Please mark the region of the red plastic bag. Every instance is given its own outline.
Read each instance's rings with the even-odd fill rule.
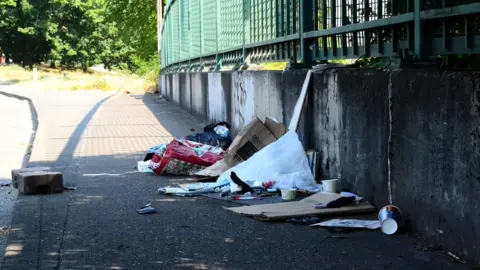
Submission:
[[[200,170],[212,165],[223,158],[225,153],[221,148],[202,144],[185,140],[178,140],[176,139],[169,143],[162,156],[154,154],[150,166],[156,175],[163,175],[167,174],[180,175],[189,175]]]

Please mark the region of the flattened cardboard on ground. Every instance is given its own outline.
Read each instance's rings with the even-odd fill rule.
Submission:
[[[268,221],[275,220],[280,220],[289,218],[306,216],[311,215],[324,215],[345,214],[364,213],[377,211],[369,202],[363,202],[359,204],[338,208],[315,209],[312,205],[319,203],[327,203],[340,197],[340,194],[317,193],[300,201],[258,205],[237,207],[227,208],[227,210],[247,216],[255,217],[255,218]]]
[[[227,170],[248,159],[254,154],[266,146],[275,141],[285,133],[286,129],[283,125],[269,118],[263,123],[256,117],[246,126],[245,126],[235,138],[227,151],[223,160],[217,162],[213,165],[194,174],[197,176],[202,176],[217,177]]]

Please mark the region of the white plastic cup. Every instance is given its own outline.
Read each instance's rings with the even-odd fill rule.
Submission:
[[[328,180],[322,180],[323,192],[328,193],[337,193],[337,185],[338,179],[330,179]]]
[[[296,197],[296,189],[281,189],[281,195],[282,199],[287,201],[292,200],[294,200]]]
[[[387,205],[380,210],[378,216],[381,225],[381,229],[384,233],[388,235],[392,235],[396,233],[398,230],[403,224],[403,219],[402,214],[399,208],[393,205]]]

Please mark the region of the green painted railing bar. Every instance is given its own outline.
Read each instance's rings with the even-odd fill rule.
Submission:
[[[345,26],[335,28],[331,28],[319,31],[315,31],[304,33],[301,35],[305,38],[320,37],[324,37],[336,35],[346,33],[353,32],[357,32],[363,30],[384,27],[394,24],[398,24],[407,23],[413,21],[413,13],[408,13],[389,18],[382,19],[374,21],[368,21],[363,23],[353,24]]]
[[[238,66],[273,61],[289,61],[293,64],[299,63],[307,67],[321,61],[365,56],[414,57],[423,58],[431,56],[480,53],[480,2],[471,0],[441,0],[437,1],[423,0],[167,0],[162,28],[161,55],[163,72],[176,72],[192,70],[219,69],[223,66]]]
[[[424,38],[423,34],[424,30],[424,23],[421,19],[421,16],[422,0],[414,0],[414,31],[415,35],[414,36],[415,44],[414,49],[415,47],[415,54],[421,57],[423,57],[423,40]]]

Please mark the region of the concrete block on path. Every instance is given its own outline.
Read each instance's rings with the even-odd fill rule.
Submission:
[[[14,187],[14,188],[18,188],[18,174],[21,173],[31,172],[40,171],[49,171],[52,169],[49,167],[30,167],[32,168],[27,168],[13,169],[11,172],[12,183]]]
[[[58,172],[40,171],[33,172],[26,172],[18,174],[18,189],[20,193],[25,194],[50,193],[60,193],[64,190],[62,173]]]

